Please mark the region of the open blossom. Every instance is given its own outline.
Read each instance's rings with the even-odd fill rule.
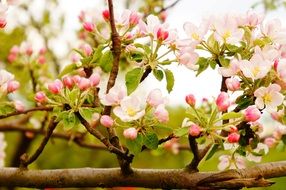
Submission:
[[[219,157],[219,161],[218,168],[219,170],[232,169],[240,169],[245,168],[245,161],[244,157],[240,156],[235,154],[234,156],[227,155],[223,155]]]
[[[177,55],[180,64],[181,64],[185,66],[190,69],[195,71],[198,70],[199,66],[200,65],[196,65],[197,62],[199,58],[199,55],[195,52],[194,51],[194,47],[186,47],[184,48],[180,48],[179,55]]]
[[[286,59],[279,59],[281,60],[277,61],[277,66],[276,70],[278,74],[279,78],[285,82],[286,82],[286,68],[285,70],[286,66]]]
[[[157,106],[154,113],[155,118],[157,118],[159,122],[163,123],[167,123],[169,120],[169,113],[166,109],[164,104],[161,104]]]
[[[225,77],[229,77],[233,76],[239,72],[240,71],[239,64],[240,64],[238,60],[234,59],[233,61],[232,59],[228,67],[219,67],[218,70],[219,74],[220,74]]]
[[[238,24],[236,19],[233,15],[229,14],[223,15],[225,16],[215,18],[214,23],[215,33],[214,35],[217,41],[218,40],[220,42],[225,42],[231,44],[235,44],[239,42],[242,39],[243,35],[243,29],[239,28],[238,29]]]
[[[276,111],[277,107],[283,103],[284,97],[279,91],[281,90],[281,87],[279,85],[275,84],[271,84],[267,87],[261,87],[257,89],[254,93],[255,98],[256,97],[255,104],[259,109],[263,109],[265,106],[267,110],[272,111]]]
[[[255,162],[261,162],[262,156],[258,156],[252,153],[254,153],[258,154],[262,151],[265,153],[263,154],[267,154],[269,151],[269,149],[267,145],[262,143],[258,143],[256,148],[253,150],[252,151],[252,152],[247,153],[246,158],[247,160]]]
[[[119,105],[122,99],[127,96],[127,90],[125,85],[115,85],[115,86],[111,88],[107,94],[101,95],[100,94],[100,99],[102,104],[108,106],[115,105]]]
[[[220,112],[221,111],[226,111],[231,104],[231,102],[229,96],[226,92],[221,92],[218,96],[216,100],[216,104]]]
[[[4,138],[4,133],[0,133],[0,167],[4,167],[5,162],[4,161],[6,156],[5,149],[7,145],[7,144]]]
[[[140,98],[136,96],[127,96],[120,101],[120,106],[115,107],[113,111],[115,115],[121,119],[122,121],[127,122],[133,121],[139,119],[144,116],[145,112],[145,110],[142,106],[140,100]]]
[[[285,39],[286,33],[286,29],[282,27],[281,21],[278,19],[273,19],[271,20],[266,22],[265,24],[261,25],[261,28],[262,34],[266,36],[275,43],[284,44],[286,44],[286,37]]]
[[[160,89],[155,89],[151,91],[148,96],[146,101],[147,101],[148,104],[153,107],[157,107],[158,105],[163,104],[165,103],[165,99],[163,98],[162,93]]]
[[[263,57],[258,54],[254,54],[250,60],[251,61],[246,60],[242,60],[240,63],[240,68],[244,75],[246,77],[250,78],[254,80],[264,78],[270,70],[272,65],[271,61],[263,59]]]
[[[192,23],[191,22],[187,22],[184,24],[184,28],[185,32],[187,35],[191,40],[193,42],[196,44],[198,44],[202,41],[204,36],[207,32],[209,27],[209,24],[206,22],[202,22],[202,24],[198,27]]]
[[[261,24],[264,18],[264,16],[265,15],[261,14],[254,12],[256,11],[251,10],[247,11],[247,13],[239,15],[237,18],[239,26],[246,26],[255,27],[260,24]]]

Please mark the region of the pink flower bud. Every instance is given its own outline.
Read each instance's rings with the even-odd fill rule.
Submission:
[[[163,11],[158,15],[160,19],[161,19],[164,23],[167,18],[167,12],[165,11]]]
[[[264,143],[265,144],[270,148],[274,147],[276,143],[276,139],[271,137],[267,137],[269,138],[265,138]]]
[[[81,22],[84,22],[86,14],[84,11],[81,11],[78,17]]]
[[[44,55],[46,53],[47,49],[44,47],[40,49],[39,52],[40,55]]]
[[[15,45],[10,49],[10,54],[13,54],[18,55],[18,54],[20,51],[19,47]]]
[[[186,96],[185,99],[186,103],[190,105],[191,106],[195,106],[196,102],[195,96],[192,94],[190,94]]]
[[[5,27],[7,23],[5,18],[0,18],[0,28],[4,28]]]
[[[135,140],[137,137],[137,132],[136,128],[132,127],[131,128],[125,129],[123,133],[124,137],[131,140]]]
[[[108,9],[107,9],[103,11],[102,10],[102,15],[105,21],[109,21],[110,19],[110,14]]]
[[[159,105],[164,103],[164,98],[162,97],[162,93],[160,89],[155,89],[151,91],[148,96],[146,102],[147,100],[147,103],[153,107],[157,107]]]
[[[20,101],[17,101],[17,100],[13,102],[14,104],[15,109],[19,112],[23,112],[25,109],[25,108],[24,104]]]
[[[63,83],[58,79],[57,78],[54,82],[49,84],[48,87],[49,91],[54,94],[58,94],[61,90],[63,87]]]
[[[159,28],[157,32],[157,39],[161,41],[163,41],[167,39],[169,35],[169,32],[164,30],[163,28]]]
[[[226,111],[231,104],[230,100],[229,99],[229,95],[225,92],[221,92],[217,98],[216,100],[216,104],[220,112],[221,111]]]
[[[91,85],[90,80],[86,78],[84,78],[82,77],[78,84],[77,84],[79,88],[79,89],[83,91],[88,89]]]
[[[90,56],[92,53],[92,48],[89,44],[85,44],[80,48],[82,48],[86,56]]]
[[[34,98],[37,102],[41,103],[45,103],[47,100],[46,94],[42,91],[40,91],[36,93]]]
[[[70,89],[73,87],[74,83],[73,78],[69,76],[65,76],[63,79],[63,82],[64,86]]]
[[[93,32],[95,27],[93,23],[89,22],[85,22],[83,23],[83,27],[86,31],[90,32]]]
[[[250,122],[254,122],[260,118],[261,116],[261,112],[257,109],[255,105],[251,106],[250,106],[245,110],[244,114],[245,118],[245,120]]]
[[[96,86],[100,83],[100,75],[97,73],[93,73],[90,77],[89,79],[91,84],[91,86],[95,87]]]
[[[38,57],[38,63],[42,65],[46,63],[46,59],[45,56],[41,55]]]
[[[15,54],[9,53],[8,58],[7,58],[10,63],[14,62],[17,58],[17,54]]]
[[[160,104],[155,110],[154,115],[158,120],[159,122],[163,123],[167,123],[169,120],[169,114],[167,110],[165,108],[164,104]]]
[[[93,113],[92,116],[91,121],[91,125],[92,127],[96,127],[99,119],[100,119],[100,114],[96,113]]]
[[[108,128],[113,126],[114,122],[112,118],[110,116],[106,115],[102,115],[100,119],[101,126],[102,124],[103,126]]]
[[[7,92],[10,93],[15,91],[20,87],[20,83],[17,81],[11,80],[13,81],[8,81],[7,88]]]
[[[189,128],[189,135],[193,136],[194,137],[198,137],[201,133],[201,127],[195,124],[191,124]]]
[[[238,130],[236,126],[232,125],[229,127],[229,131],[230,133],[234,133],[238,132]]]
[[[79,55],[73,54],[71,58],[72,62],[75,63],[76,63],[80,61],[80,57],[78,56]]]
[[[28,46],[25,52],[26,52],[27,55],[30,56],[33,54],[33,50],[31,46]]]
[[[81,79],[82,78],[78,75],[74,75],[73,77],[72,75],[72,79],[74,83],[78,85]]]
[[[228,90],[233,91],[239,90],[240,88],[240,81],[238,79],[234,78],[227,78],[225,82],[228,89]]]
[[[238,142],[240,138],[240,134],[236,133],[230,133],[227,138],[228,142],[231,143],[237,143]]]

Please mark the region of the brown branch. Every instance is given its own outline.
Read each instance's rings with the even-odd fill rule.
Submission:
[[[24,114],[26,114],[30,112],[39,111],[52,111],[53,108],[52,107],[48,107],[40,106],[42,107],[37,107],[26,110],[21,112],[17,111],[4,115],[0,115],[0,119],[8,118],[8,117]]]
[[[147,67],[140,80],[140,83],[144,81],[152,71],[152,70],[151,66],[147,66]]]
[[[27,154],[23,154],[20,159],[21,159],[21,165],[22,167],[26,167],[37,159],[40,155],[44,149],[48,142],[52,134],[58,123],[58,122],[55,121],[56,117],[57,116],[53,116],[50,120],[50,121],[47,132],[40,145],[37,149],[32,156],[29,157]]]
[[[158,14],[167,10],[174,7],[176,5],[180,2],[180,0],[176,0],[176,1],[168,6],[161,9],[158,13]]]
[[[181,169],[135,169],[133,174],[126,176],[122,174],[120,169],[98,169],[90,168],[68,169],[44,170],[23,170],[15,168],[0,168],[0,182],[1,186],[11,186],[11,185],[20,187],[45,188],[82,187],[116,187],[120,186],[153,188],[168,189],[239,189],[243,187],[248,187],[267,186],[273,183],[264,179],[286,176],[286,161],[270,163],[262,164],[249,168],[237,170],[230,170],[222,172],[202,172],[190,173]]]
[[[189,163],[186,167],[187,170],[192,172],[194,171],[198,171],[198,168],[197,168],[200,161],[200,154],[198,146],[196,140],[196,138],[190,135],[188,137],[190,147],[193,154],[193,158],[190,164]]]

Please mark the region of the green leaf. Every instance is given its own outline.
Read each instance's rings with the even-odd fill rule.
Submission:
[[[92,116],[94,112],[92,111],[95,111],[89,108],[80,108],[79,111],[80,115],[87,121],[91,121],[92,117]]]
[[[113,56],[111,51],[109,50],[105,52],[104,52],[99,61],[99,64],[103,71],[106,72],[110,72],[112,68],[113,62]]]
[[[231,44],[226,44],[227,49],[231,52],[238,53],[236,52],[240,52],[242,48]]]
[[[102,52],[104,48],[105,47],[101,45],[99,46],[95,49],[91,62],[91,63],[95,63],[99,62],[100,59],[102,55]]]
[[[156,134],[154,133],[147,133],[144,137],[144,144],[147,148],[152,149],[157,149],[158,147],[159,140]]]
[[[212,159],[212,157],[217,151],[219,147],[219,144],[215,143],[216,144],[213,144],[206,157],[206,161],[210,159],[211,157]]]
[[[129,150],[131,153],[136,155],[136,154],[140,153],[143,145],[143,138],[141,134],[138,134],[137,138],[133,140],[127,139],[126,140],[126,145]]]
[[[182,127],[180,128],[175,130],[174,133],[175,136],[179,137],[187,135],[189,132],[189,128],[187,127]]]
[[[75,103],[76,102],[78,98],[80,93],[80,89],[76,88],[74,88],[68,95],[69,101]]]
[[[237,107],[238,108],[241,110],[247,108],[250,104],[251,106],[254,102],[253,101],[253,97],[249,95],[243,95],[239,96],[236,100],[235,103],[238,104]]]
[[[153,74],[158,81],[161,81],[164,77],[163,71],[161,70],[154,69],[153,72]]]
[[[70,64],[64,67],[64,69],[60,72],[59,77],[61,77],[77,69],[78,68],[76,64],[75,63],[71,63],[73,64]]]
[[[210,61],[209,63],[208,59],[204,58],[205,57],[200,57],[196,64],[197,65],[199,65],[199,69],[197,71],[196,77],[197,76],[207,69],[209,65]]]
[[[223,56],[219,56],[218,58],[220,63],[222,67],[228,67],[230,62],[231,61]]]
[[[221,120],[226,120],[240,118],[244,115],[243,114],[238,112],[227,112],[229,113],[224,113],[221,118],[223,119]]]
[[[128,95],[132,93],[138,86],[143,75],[144,71],[144,69],[142,68],[136,68],[126,73],[125,79]]]
[[[156,128],[168,131],[173,131],[173,128],[167,126],[162,124],[159,124],[154,127],[156,130]]]
[[[14,106],[8,102],[4,102],[4,103],[2,102],[0,106],[0,115],[6,115],[15,111],[16,111]]]
[[[63,118],[62,122],[64,126],[64,129],[67,130],[68,130],[74,127],[80,123],[78,119],[73,112],[69,112],[68,116],[64,118]]]
[[[167,85],[166,87],[169,93],[172,91],[174,84],[174,76],[172,72],[170,70],[166,69],[164,71],[165,73]]]

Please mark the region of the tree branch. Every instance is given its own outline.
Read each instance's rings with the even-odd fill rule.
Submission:
[[[172,8],[180,2],[180,0],[177,0],[171,4],[170,5],[166,7],[161,9],[158,13],[164,12],[165,11],[171,8]]]
[[[0,185],[3,186],[12,186],[10,185],[21,187],[44,188],[48,187],[52,188],[75,187],[110,187],[127,186],[151,188],[180,189],[238,189],[244,187],[269,186],[273,183],[264,179],[286,176],[286,161],[285,161],[262,164],[249,168],[237,170],[231,170],[220,172],[202,172],[190,173],[181,169],[134,169],[133,174],[126,176],[122,174],[120,169],[93,169],[89,168],[69,169],[43,170],[23,170],[15,168],[0,168]]]
[[[17,111],[4,115],[0,115],[0,119],[8,118],[8,117],[24,114],[26,114],[30,112],[39,111],[52,111],[53,108],[52,107],[48,107],[40,106],[42,107],[37,107],[26,110],[21,112]]]
[[[52,134],[58,123],[58,122],[55,121],[56,117],[57,116],[53,116],[50,121],[47,132],[40,145],[35,152],[31,157],[27,157],[29,156],[27,154],[23,154],[20,159],[21,159],[21,165],[22,167],[26,167],[37,159],[40,155],[44,149],[48,142]]]

